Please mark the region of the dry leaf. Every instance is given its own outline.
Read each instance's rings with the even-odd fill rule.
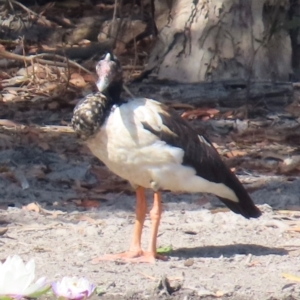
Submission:
[[[287,231],[300,232],[300,227],[298,227],[294,226],[296,227],[292,227],[288,229],[287,230]]]
[[[203,116],[202,118],[201,116],[201,120],[204,122],[209,120],[210,119],[212,118],[209,116]]]
[[[49,143],[48,145],[46,142],[40,142],[39,141],[38,146],[45,151],[50,149]]]
[[[0,119],[0,126],[11,127],[16,127],[21,126],[21,125],[13,121],[5,119]]]
[[[77,202],[74,201],[77,206],[87,208],[98,208],[100,205],[99,201],[95,200],[84,199],[79,202],[75,201]]]
[[[42,44],[41,47],[44,51],[53,51],[58,50],[54,47],[51,47],[45,44]],[[34,50],[33,52],[31,48],[32,53],[36,53],[38,49],[34,49]]]
[[[65,17],[61,17],[61,23],[62,21],[65,25],[72,26],[73,26],[73,24],[71,20]]]
[[[247,267],[253,267],[257,265],[262,264],[258,261],[254,261],[249,263],[248,262]]]
[[[286,273],[282,273],[283,278],[293,281],[300,282],[300,277],[290,274]]]
[[[45,170],[47,169],[46,166],[42,165],[35,165],[27,171],[26,174],[27,177],[32,178],[32,177],[41,179],[44,178],[45,178]]]
[[[299,116],[300,118],[300,103],[297,101],[295,101],[293,102],[289,105],[285,107],[285,111],[289,113],[293,116],[298,118]]]
[[[240,156],[244,156],[248,153],[246,151],[240,150],[232,150],[228,152],[226,152],[225,156],[229,158]]]
[[[296,210],[298,211],[294,211],[294,209],[289,209],[291,208],[284,210],[276,210],[277,215],[278,214],[282,214],[286,215],[284,214],[293,215],[297,215],[297,216],[299,215],[300,207],[299,205]]]
[[[220,291],[216,291],[215,296],[215,297],[219,297],[217,298],[222,297],[224,296],[224,292]]]
[[[87,39],[84,39],[80,41],[79,40],[78,45],[84,45],[82,46],[87,45],[91,43],[91,41]]]
[[[67,126],[69,123],[63,120],[61,120],[60,123],[62,125]]]
[[[52,92],[52,96],[54,92],[59,91],[59,87],[60,87],[57,83],[53,82],[46,81],[46,82],[42,83],[44,84],[40,86],[40,91],[44,93],[48,93]]]
[[[40,208],[39,205],[38,205],[35,203],[31,203],[27,205],[22,207],[22,209],[29,211],[33,211],[38,213],[40,212]]]
[[[222,114],[222,117],[225,119],[229,119],[233,118],[233,116],[234,112],[231,110],[228,111]]]
[[[8,230],[8,228],[0,228],[0,236],[4,235]]]
[[[15,102],[24,100],[22,98],[22,97],[7,93],[3,93],[2,95],[3,99],[2,97],[3,102],[10,102],[15,101]]]
[[[47,106],[50,110],[55,110],[59,107],[59,103],[56,101],[52,101],[54,102],[50,102]]]
[[[283,174],[289,173],[290,172],[294,170],[299,168],[300,166],[300,157],[298,154],[297,156],[293,156],[285,159],[284,160],[283,162],[279,164],[278,171],[278,173]]]
[[[84,79],[81,75],[77,73],[73,73],[71,76],[71,79],[69,81],[71,84],[77,87],[82,88],[86,86],[86,83]]]
[[[83,78],[85,81],[86,82],[94,83],[95,81],[95,77],[91,74],[87,74],[87,73],[83,75]]]
[[[182,118],[189,119],[195,119],[201,117],[208,117],[212,118],[213,117],[220,112],[219,111],[219,110],[211,108],[200,108],[198,109],[197,109],[185,112],[181,115]]]
[[[12,89],[6,89],[6,91],[13,95],[17,96],[18,94],[18,92],[16,90]]]

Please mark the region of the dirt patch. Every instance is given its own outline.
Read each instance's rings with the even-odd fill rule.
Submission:
[[[28,179],[29,186],[26,190],[21,188],[19,182],[10,182],[1,178],[0,185],[2,204],[16,205],[0,212],[1,227],[8,227],[8,232],[0,238],[1,259],[16,253],[27,259],[35,257],[38,275],[46,274],[52,280],[67,275],[85,276],[103,289],[103,299],[181,299],[213,299],[217,297],[224,299],[299,299],[300,285],[283,277],[285,273],[299,276],[299,265],[300,243],[298,229],[300,214],[296,211],[285,211],[286,206],[299,206],[300,179],[288,183],[280,178],[271,180],[263,188],[252,193],[253,200],[260,205],[265,214],[258,220],[247,220],[228,211],[216,210],[220,203],[211,196],[163,193],[164,211],[158,239],[159,246],[172,246],[168,261],[164,262],[159,261],[153,265],[106,262],[95,265],[90,263],[91,258],[103,254],[123,251],[128,247],[134,220],[134,195],[120,193],[98,194],[98,208],[87,209],[78,205],[72,200],[85,198],[69,186],[70,182],[84,180],[93,184],[96,180],[89,172],[89,158],[78,160],[72,157],[61,159],[58,154],[42,152],[32,148],[22,148],[1,152],[0,159],[1,163],[8,154],[19,167],[30,169],[30,164],[43,164],[51,167],[51,171],[42,180],[35,177]],[[37,201],[44,209],[39,212],[32,212],[20,209],[21,206]],[[149,218],[145,224],[143,244],[146,248],[149,232]],[[161,280],[167,280],[171,288],[165,288]],[[147,198],[151,206],[151,192]],[[279,211],[274,211],[270,206]]]

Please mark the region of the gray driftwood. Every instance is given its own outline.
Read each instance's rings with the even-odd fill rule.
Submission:
[[[164,102],[182,102],[197,106],[222,103],[222,102],[226,103],[226,106],[236,106],[237,102],[241,105],[245,104],[248,100],[252,102],[272,98],[272,101],[283,101],[288,102],[291,100],[293,92],[293,85],[289,82],[278,82],[274,83],[270,82],[252,82],[248,88],[247,83],[240,81],[221,81],[219,82],[188,84],[171,82],[147,83],[133,83],[129,88],[135,96],[140,96],[152,98]]]

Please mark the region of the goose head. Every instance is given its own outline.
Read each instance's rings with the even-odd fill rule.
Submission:
[[[96,66],[96,72],[98,76],[98,79],[96,83],[99,92],[107,94],[113,98],[118,97],[117,92],[121,93],[122,87],[122,72],[121,65],[116,56],[109,52],[108,52],[99,61]]]

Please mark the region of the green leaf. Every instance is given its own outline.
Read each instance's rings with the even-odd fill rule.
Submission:
[[[106,293],[105,289],[103,287],[99,286],[98,285],[95,289],[96,295],[100,296]]]
[[[165,254],[169,254],[173,250],[171,245],[165,247],[161,247],[157,248],[157,254],[163,254],[161,255]]]
[[[49,291],[51,286],[50,285],[46,285],[45,287],[38,291],[32,294],[28,295],[28,298],[37,298],[46,293]]]
[[[0,295],[0,300],[10,300],[13,299],[5,295]]]

